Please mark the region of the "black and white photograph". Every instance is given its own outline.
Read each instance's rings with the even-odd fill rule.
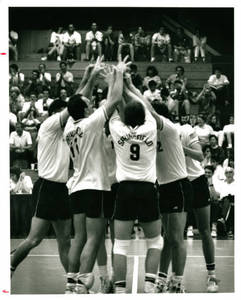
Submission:
[[[0,295],[39,295],[100,294],[126,294],[130,295],[172,293],[225,293],[236,296],[240,288],[235,284],[238,265],[238,235],[236,199],[239,164],[236,133],[237,101],[237,91],[240,87],[237,78],[239,48],[237,36],[237,1],[222,3],[204,1],[199,6],[193,1],[179,1],[123,2],[112,3],[108,2],[54,1],[3,1],[1,5],[5,16],[0,23],[1,31],[0,56],[3,97],[2,102],[1,138],[3,151],[1,155],[3,193],[0,205],[4,217],[1,223],[3,242],[3,279],[0,288]]]

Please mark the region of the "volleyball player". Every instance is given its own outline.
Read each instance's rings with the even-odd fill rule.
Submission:
[[[95,112],[86,119],[86,103],[81,95],[77,95],[68,102],[68,111],[71,117],[66,126],[65,135],[70,151],[75,171],[70,189],[71,204],[74,216],[74,222],[75,234],[74,241],[69,254],[69,265],[68,282],[66,288],[66,293],[72,293],[83,294],[87,293],[94,281],[92,271],[105,227],[106,223],[103,210],[104,200],[104,192],[110,190],[110,185],[106,162],[101,158],[105,157],[102,132],[106,121],[112,114],[121,99],[123,82],[123,73],[126,67],[125,58],[124,62],[120,62],[110,75],[109,92],[106,103],[95,111]],[[86,218],[86,226],[87,240],[80,252],[78,242],[78,228],[82,223],[83,218]],[[97,62],[89,80],[93,82],[101,69],[101,61]]]
[[[68,197],[68,191],[66,185],[68,179],[69,159],[69,148],[63,136],[63,131],[69,115],[66,108],[67,103],[61,100],[56,100],[49,107],[49,117],[44,121],[40,127],[38,135],[38,172],[39,178],[34,185],[33,189],[32,198],[34,202],[34,210],[32,219],[30,232],[27,238],[18,246],[11,259],[11,273],[15,270],[18,265],[23,261],[32,249],[38,246],[47,233],[51,223],[55,231],[58,244],[58,249],[61,262],[66,272],[68,271],[68,253],[70,246],[71,212]]]

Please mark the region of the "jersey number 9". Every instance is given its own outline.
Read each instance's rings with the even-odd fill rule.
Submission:
[[[140,157],[140,148],[139,144],[131,144],[130,149],[131,154],[130,155],[130,159],[134,161],[138,161]]]

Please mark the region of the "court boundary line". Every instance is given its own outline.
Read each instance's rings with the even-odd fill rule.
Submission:
[[[134,255],[134,261],[132,281],[132,294],[137,294],[138,282],[139,261],[139,257],[138,255]],[[129,255],[128,257],[130,257]]]

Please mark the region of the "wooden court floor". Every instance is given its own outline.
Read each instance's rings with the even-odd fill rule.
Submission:
[[[66,279],[64,275],[64,271],[59,261],[56,242],[54,239],[45,239],[38,247],[33,250],[30,254],[16,270],[11,283],[11,294],[64,294]],[[206,275],[205,262],[202,253],[201,240],[186,239],[187,247],[187,259],[184,277],[185,287],[188,293],[206,293]],[[221,280],[219,293],[234,293],[234,240],[214,240],[216,251],[216,270],[217,278]],[[143,293],[144,281],[144,268],[145,240],[140,239],[138,240],[132,240],[128,258],[128,264],[127,285],[128,293],[136,294]],[[95,277],[95,282],[92,290],[98,294],[100,283],[98,276],[98,269],[95,265],[94,271]],[[111,244],[108,238],[106,244],[108,255],[108,266],[110,270],[110,254]],[[11,239],[11,249],[13,249],[23,240],[17,239]]]

